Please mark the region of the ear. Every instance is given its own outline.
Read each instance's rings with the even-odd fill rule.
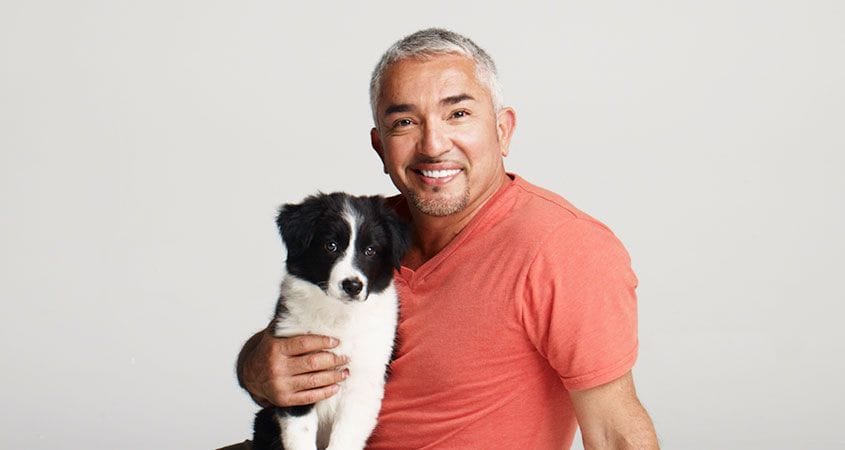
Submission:
[[[387,172],[386,166],[384,166],[384,156],[383,149],[379,134],[377,128],[373,127],[370,132],[371,141],[371,145],[378,155],[381,160],[383,164],[383,170],[386,175]]]
[[[298,204],[287,204],[282,206],[277,217],[276,222],[283,240],[287,248],[288,258],[299,256],[309,247],[314,236],[315,226],[320,217],[323,210],[321,203],[318,197],[312,196],[305,199],[304,203]]]
[[[503,107],[497,115],[497,139],[499,143],[501,156],[508,156],[510,142],[516,125],[516,114],[512,107]]]
[[[385,198],[380,196],[372,196],[370,200],[377,204],[378,208],[384,219],[384,223],[390,242],[390,261],[394,268],[401,269],[401,262],[410,245],[410,230],[409,225],[398,216],[385,202]]]
[[[408,224],[401,220],[395,213],[391,213],[386,225],[388,229],[392,245],[391,262],[394,268],[400,269],[402,260],[409,248],[410,244],[410,230]]]

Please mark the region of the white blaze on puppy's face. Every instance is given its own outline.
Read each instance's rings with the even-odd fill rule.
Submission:
[[[367,278],[354,264],[356,253],[358,234],[359,217],[347,206],[344,212],[343,217],[350,228],[350,234],[349,243],[344,252],[336,262],[329,275],[327,292],[331,296],[339,299],[354,300],[365,300],[368,294],[367,283]]]

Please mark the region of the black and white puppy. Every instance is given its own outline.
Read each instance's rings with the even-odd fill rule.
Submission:
[[[311,333],[337,337],[341,344],[333,351],[350,357],[349,376],[342,384],[338,393],[313,405],[265,408],[256,415],[253,449],[257,450],[344,449],[363,449],[375,426],[383,395],[386,373],[393,349],[398,317],[398,299],[393,283],[393,275],[409,245],[408,228],[384,203],[384,198],[379,196],[357,197],[341,193],[308,196],[302,203],[284,205],[279,212],[277,223],[287,250],[286,269],[272,327],[277,338]]]

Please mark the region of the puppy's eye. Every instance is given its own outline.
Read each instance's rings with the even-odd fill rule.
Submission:
[[[364,253],[366,256],[371,257],[375,256],[377,253],[376,249],[372,246],[368,246],[365,250]]]
[[[333,241],[329,241],[324,244],[324,249],[330,253],[334,253],[336,252],[338,248],[337,244]]]

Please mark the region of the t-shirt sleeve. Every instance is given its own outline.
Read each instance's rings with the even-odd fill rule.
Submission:
[[[521,319],[529,340],[558,373],[567,390],[589,389],[614,380],[628,372],[635,362],[638,348],[636,294],[637,278],[632,270],[628,253],[616,237],[601,224],[585,219],[572,219],[567,221],[545,239],[529,268],[524,292],[521,299]]]

